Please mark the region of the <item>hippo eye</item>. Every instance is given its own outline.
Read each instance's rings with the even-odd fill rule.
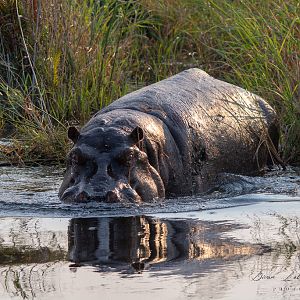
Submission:
[[[89,165],[90,169],[90,176],[92,176],[96,174],[98,170],[98,167],[96,162],[95,161],[91,161]]]
[[[131,162],[133,158],[134,153],[133,153],[132,149],[128,149],[130,150],[127,150],[121,153],[117,158],[118,162],[121,164],[130,165]]]
[[[71,157],[71,163],[74,165],[81,165],[85,163],[85,161],[84,157],[77,154],[73,154]]]
[[[107,174],[111,177],[113,177],[113,173],[112,166],[110,163],[107,167]]]

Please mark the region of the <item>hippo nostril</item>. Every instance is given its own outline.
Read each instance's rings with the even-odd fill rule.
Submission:
[[[72,191],[66,191],[61,195],[60,196],[61,201],[68,203],[69,202],[73,202],[72,200],[74,197],[74,192]]]
[[[113,174],[112,166],[110,163],[107,167],[107,174],[111,177],[113,178],[114,177]]]
[[[118,196],[116,192],[112,191],[108,191],[106,194],[105,198],[106,200],[106,202],[113,203],[118,202],[120,201]]]
[[[90,198],[88,194],[89,193],[87,193],[84,191],[80,192],[77,196],[77,201],[80,202],[84,202],[88,201],[89,197]]]

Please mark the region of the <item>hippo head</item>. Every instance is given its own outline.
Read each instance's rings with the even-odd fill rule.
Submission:
[[[131,202],[150,201],[156,198],[164,197],[165,192],[162,180],[158,173],[150,164],[146,153],[142,149],[142,144],[144,137],[144,130],[138,126],[131,131],[125,131],[118,128],[106,128],[100,127],[96,128],[86,129],[81,133],[74,127],[70,127],[68,131],[68,136],[75,144],[68,155],[66,172],[61,186],[59,192],[59,196],[62,201],[67,203],[95,201],[112,202],[130,201]]]

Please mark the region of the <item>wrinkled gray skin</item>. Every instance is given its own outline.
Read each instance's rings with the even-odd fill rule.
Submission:
[[[69,128],[68,135],[74,145],[68,156],[67,169],[59,193],[60,200],[67,202],[85,202],[90,200],[112,202],[126,201],[137,202],[182,195],[189,195],[206,191],[214,185],[218,174],[222,172],[245,174],[257,174],[270,160],[270,154],[276,152],[278,141],[278,129],[276,115],[269,105],[259,97],[233,85],[215,79],[203,71],[195,68],[186,71],[122,97],[100,111],[78,132],[75,127]]]

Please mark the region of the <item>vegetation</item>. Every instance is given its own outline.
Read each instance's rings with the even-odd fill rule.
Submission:
[[[8,136],[17,141],[15,148],[22,146],[22,152],[18,148],[12,153],[18,153],[18,160],[54,159],[60,161],[69,147],[65,137],[66,127],[71,124],[83,124],[93,113],[117,98],[141,86],[164,78],[190,67],[199,67],[216,77],[241,86],[264,97],[279,113],[282,132],[281,141],[283,158],[290,162],[300,162],[300,3],[296,0],[247,0],[241,1],[209,0],[59,0],[0,0],[0,129],[3,136]],[[1,156],[7,156],[4,150]]]

